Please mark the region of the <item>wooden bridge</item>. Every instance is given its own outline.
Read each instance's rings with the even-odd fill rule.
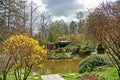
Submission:
[[[52,74],[50,75],[43,75],[41,76],[42,80],[66,80],[63,78],[58,74]]]

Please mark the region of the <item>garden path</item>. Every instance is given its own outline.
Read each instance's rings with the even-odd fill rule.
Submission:
[[[63,78],[58,74],[52,74],[48,75],[43,75],[41,76],[42,80],[64,80],[64,78]]]

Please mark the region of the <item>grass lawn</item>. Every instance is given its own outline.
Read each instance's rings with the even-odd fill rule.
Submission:
[[[95,69],[94,71],[90,72],[91,73],[98,75],[102,77],[104,77],[105,80],[120,80],[120,78],[118,77],[116,69],[113,67],[109,67],[107,68],[103,68]],[[61,77],[62,75],[64,79],[65,77],[65,80],[77,80],[75,79],[79,76],[82,76],[86,74],[89,74],[88,71],[87,73],[79,74],[80,73],[76,73],[68,74],[70,73],[66,74],[61,74]]]
[[[27,80],[42,80],[40,75],[37,74],[35,75],[30,74]],[[9,74],[7,76],[7,80],[16,80],[14,76],[13,72],[9,72]],[[1,75],[0,75],[1,78],[3,76]]]
[[[116,69],[113,67],[110,67],[106,68],[101,68],[97,69],[99,68],[95,69],[93,70],[95,71],[89,72],[97,75],[98,75],[102,77],[104,77],[105,80],[120,80],[120,78],[118,77]],[[66,80],[77,80],[75,79],[79,76],[82,76],[86,74],[90,74],[87,72],[83,73],[80,73],[82,74],[77,73],[73,73],[59,74]],[[39,74],[35,75],[30,74],[30,77],[29,75],[28,80],[41,80],[41,76]],[[13,73],[14,72],[10,72],[8,75],[8,76],[7,80],[15,80]]]

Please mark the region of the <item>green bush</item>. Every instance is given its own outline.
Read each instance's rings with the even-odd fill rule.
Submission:
[[[92,51],[93,53],[92,48],[85,46],[86,47],[82,47],[80,51],[79,49],[79,56],[84,58],[92,54],[91,53]]]
[[[98,54],[102,54],[105,53],[105,49],[103,48],[102,44],[99,44],[97,48],[97,52]]]
[[[108,56],[97,54],[93,54],[87,57],[82,61],[81,61],[79,65],[79,69],[78,72],[81,73],[85,72],[85,71],[89,72],[93,70],[94,68],[107,65],[111,65],[111,64],[108,58],[106,57]]]
[[[90,47],[86,46],[84,48],[83,46],[81,50],[86,51],[90,51],[92,49]]]
[[[65,48],[66,51],[69,52],[74,52],[78,49],[81,49],[81,45],[78,43],[73,42],[71,43],[67,46]]]
[[[55,58],[53,59],[64,59],[71,58],[72,57],[71,52],[67,52],[69,53],[57,53],[55,54]]]
[[[56,52],[56,50],[49,50],[47,54],[47,58],[50,59],[65,59],[72,58],[72,53],[70,52],[62,52],[64,51],[60,52]]]

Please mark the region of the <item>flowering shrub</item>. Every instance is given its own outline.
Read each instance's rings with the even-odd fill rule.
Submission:
[[[2,49],[5,54],[12,57],[11,60],[14,64],[14,68],[16,79],[19,79],[19,76],[21,76],[16,74],[19,72],[20,72],[22,67],[26,68],[25,69],[24,80],[27,79],[28,76],[27,76],[31,71],[33,65],[39,65],[41,68],[43,61],[44,60],[45,60],[47,54],[46,50],[43,49],[43,47],[40,47],[38,41],[33,39],[26,35],[13,35],[2,43]]]

